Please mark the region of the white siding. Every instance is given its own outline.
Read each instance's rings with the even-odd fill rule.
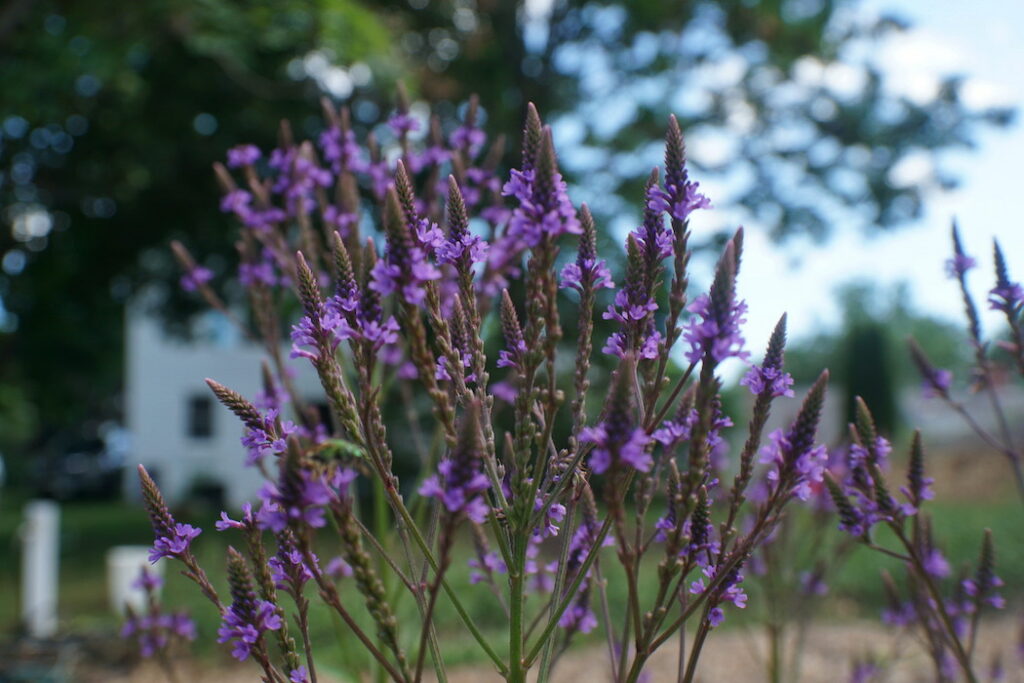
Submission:
[[[242,427],[238,419],[214,400],[212,420],[212,435],[208,438],[193,438],[188,435],[188,403],[192,396],[213,396],[203,379],[209,377],[252,399],[261,388],[260,367],[264,354],[259,346],[229,341],[197,340],[188,342],[167,337],[157,322],[145,315],[129,311],[127,317],[125,410],[127,427],[131,435],[130,466],[141,463],[152,471],[169,503],[179,502],[197,481],[213,481],[223,486],[228,504],[234,508],[254,498],[263,481],[257,469],[244,466],[245,451],[240,442]],[[311,398],[317,397],[320,391],[315,375],[307,363],[291,362],[298,371],[295,381],[301,392]],[[137,489],[134,473],[130,471],[126,477],[129,493]],[[223,319],[209,318],[205,322],[224,325]]]

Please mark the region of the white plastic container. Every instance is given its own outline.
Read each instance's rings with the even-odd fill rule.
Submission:
[[[164,571],[163,561],[158,561],[155,565],[151,565],[148,558],[150,548],[146,546],[116,546],[109,549],[106,556],[107,564],[108,594],[112,611],[119,616],[124,614],[126,605],[130,605],[135,612],[144,611],[146,604],[146,592],[141,588],[137,588],[132,586],[139,578],[143,567],[150,573],[162,579]]]

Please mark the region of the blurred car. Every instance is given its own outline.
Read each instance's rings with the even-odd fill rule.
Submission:
[[[51,448],[48,454],[40,456],[36,463],[33,481],[38,495],[59,500],[68,500],[84,498],[115,498],[120,496],[122,475],[126,459],[126,432],[118,426],[105,425],[98,436],[67,442]]]

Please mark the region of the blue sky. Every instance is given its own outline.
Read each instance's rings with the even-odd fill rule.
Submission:
[[[833,293],[843,283],[866,278],[883,284],[907,281],[914,305],[926,312],[958,321],[961,309],[954,284],[943,277],[943,262],[949,255],[949,225],[956,216],[968,251],[977,256],[982,267],[971,273],[976,294],[981,299],[992,282],[990,259],[992,236],[999,238],[1010,263],[1011,275],[1024,278],[1024,128],[1018,123],[1010,128],[979,135],[979,149],[949,155],[947,163],[963,181],[957,190],[932,196],[926,203],[924,218],[892,234],[866,238],[854,230],[840,230],[834,240],[822,246],[800,244],[777,248],[755,230],[748,231],[748,252],[739,289],[751,306],[746,338],[753,349],[761,348],[779,314],[788,310],[792,336],[801,336],[839,322]],[[950,0],[868,0],[862,7],[864,11],[894,11],[912,21],[914,28],[885,47],[884,62],[901,77],[902,87],[927,90],[936,74],[960,73],[970,78],[969,99],[979,104],[1013,104],[1024,111],[1024,48],[1019,47],[1024,18],[1024,2],[1001,0],[954,1]],[[987,322],[995,325],[998,320],[989,315]]]

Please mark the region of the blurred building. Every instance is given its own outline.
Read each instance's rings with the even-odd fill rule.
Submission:
[[[198,318],[191,341],[168,336],[159,322],[144,312],[144,307],[138,304],[129,308],[126,318],[125,418],[131,441],[125,485],[128,497],[138,497],[134,466],[141,462],[157,480],[167,501],[173,505],[193,496],[217,499],[235,509],[255,497],[264,480],[257,468],[244,466],[245,450],[240,441],[243,429],[239,419],[217,401],[203,379],[212,378],[251,399],[261,390],[261,364],[266,355],[262,347],[243,340],[228,320],[216,312]],[[319,382],[307,364],[294,363],[296,388],[315,405],[323,400]]]

